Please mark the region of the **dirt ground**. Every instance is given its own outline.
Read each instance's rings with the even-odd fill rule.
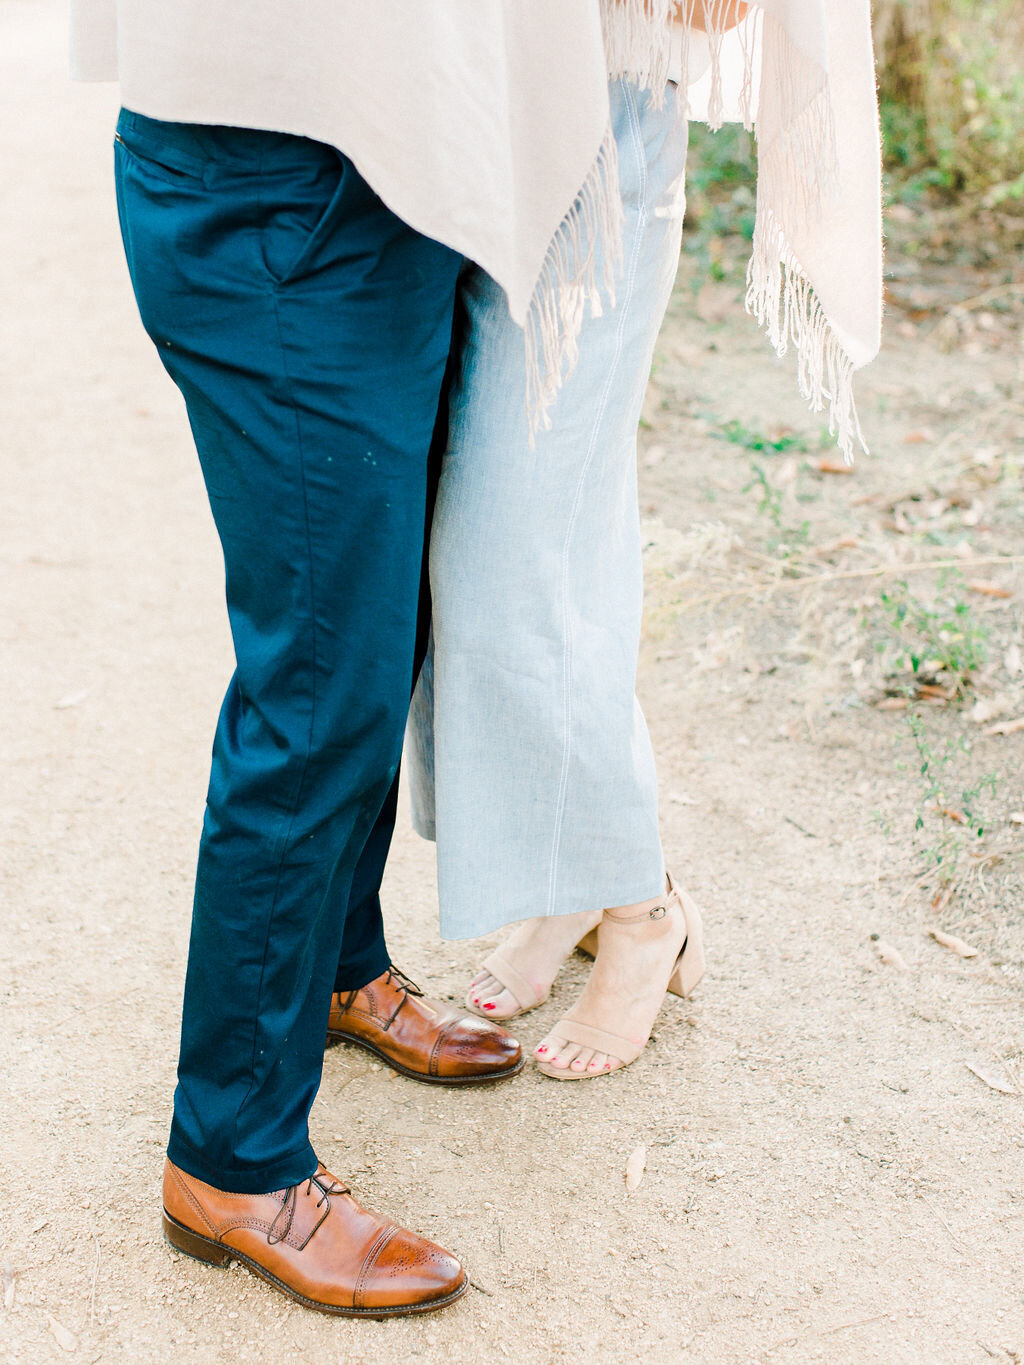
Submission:
[[[114,92],[65,81],[61,5],[0,0],[0,300],[2,677],[0,1360],[35,1362],[461,1362],[897,1362],[932,1365],[1024,1360],[1024,876],[1024,678],[1021,667],[1021,284],[997,249],[949,250],[906,208],[896,213],[887,349],[859,386],[870,455],[845,476],[794,391],[791,365],[776,361],[736,303],[742,283],[729,259],[709,285],[700,252],[687,253],[652,383],[642,453],[651,600],[640,685],[659,754],[669,863],[706,908],[711,970],[693,1002],[668,999],[645,1057],[623,1073],[585,1085],[558,1085],[531,1071],[503,1089],[448,1093],[404,1081],[355,1052],[332,1051],[311,1122],[317,1151],[364,1199],[453,1248],[470,1267],[473,1291],[446,1313],[379,1324],[327,1319],[293,1305],[241,1270],[218,1272],[172,1254],[159,1236],[159,1178],[172,1089],[194,853],[213,721],[230,664],[218,551],[180,403],[140,330],[120,252],[110,175]],[[402,824],[385,892],[395,960],[438,993],[457,998],[486,945],[438,941],[432,855]],[[580,989],[587,967],[578,958],[518,1035],[532,1044]],[[643,1183],[626,1189],[626,1159],[646,1149]],[[967,942],[970,958],[930,937],[933,926]]]

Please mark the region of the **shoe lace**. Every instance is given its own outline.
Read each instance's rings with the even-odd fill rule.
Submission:
[[[382,1027],[385,1032],[389,1029],[406,1003],[410,996],[421,997],[425,994],[414,982],[398,969],[390,965],[385,974],[384,980],[385,984],[394,986],[400,995],[399,1003]],[[341,1008],[345,1011],[350,1009],[359,993],[359,989],[347,992]]]
[[[389,1029],[410,997],[421,997],[425,994],[415,983],[397,968],[389,966],[385,979],[385,984],[394,986],[399,992],[401,997],[395,1009],[383,1027],[385,1031]]]
[[[316,1223],[303,1244],[305,1246],[329,1214],[331,1205],[329,1200],[332,1195],[349,1193],[348,1187],[332,1178],[325,1181],[318,1170],[305,1181],[285,1189],[282,1207],[272,1222],[267,1233],[268,1245],[275,1245],[287,1238],[291,1230],[297,1205],[299,1188],[305,1183],[305,1197],[310,1197],[314,1186],[321,1192],[315,1208],[318,1209],[327,1204],[323,1214]]]

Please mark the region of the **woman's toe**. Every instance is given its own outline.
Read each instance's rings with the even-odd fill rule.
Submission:
[[[503,988],[492,998],[481,997],[482,1002],[481,1007],[486,1010],[489,1016],[496,1019],[508,1019],[520,1011],[520,1003],[517,999],[507,988]]]
[[[479,1009],[485,1008],[489,1003],[493,1003],[497,997],[504,991],[504,987],[488,972],[482,972],[471,981],[466,997],[467,1005]]]
[[[571,1070],[573,1062],[581,1050],[578,1045],[562,1042],[558,1051],[552,1060],[552,1065],[562,1070]]]
[[[571,1066],[572,1071],[582,1072],[586,1071],[593,1054],[592,1049],[582,1049],[573,1060]]]

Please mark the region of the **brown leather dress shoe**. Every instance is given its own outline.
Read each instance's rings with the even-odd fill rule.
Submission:
[[[469,1281],[459,1261],[436,1245],[360,1206],[322,1165],[307,1182],[268,1194],[249,1195],[219,1191],[166,1161],[163,1186],[163,1231],[173,1247],[209,1264],[222,1267],[237,1259],[272,1285],[310,1308],[342,1316],[382,1317],[431,1311],[449,1304],[466,1291]]]
[[[343,1040],[362,1046],[403,1075],[426,1082],[450,1085],[485,1083],[505,1079],[520,1073],[525,1063],[520,1046],[505,1030],[427,997],[407,978],[393,967],[360,990],[332,995],[327,1035],[328,1046]]]

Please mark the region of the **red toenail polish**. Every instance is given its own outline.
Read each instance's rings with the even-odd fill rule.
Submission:
[[[610,1070],[610,1063],[606,1063],[604,1067],[605,1070]]]
[[[588,1069],[592,1069],[596,1068],[597,1064],[593,1062],[592,1061],[589,1065]]]
[[[535,1050],[539,1054],[545,1054],[548,1050],[546,1046],[540,1046]]]
[[[497,1006],[492,1002],[485,1002],[484,1007],[485,1009],[492,1010]]]

